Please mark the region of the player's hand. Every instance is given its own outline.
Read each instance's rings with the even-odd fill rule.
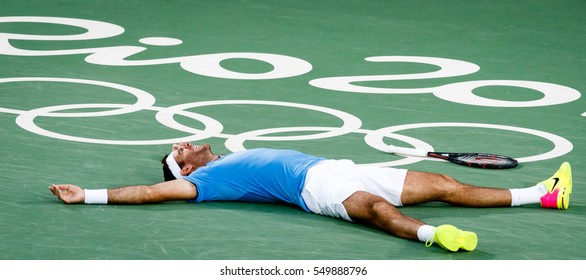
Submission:
[[[85,194],[82,188],[78,186],[69,184],[58,185],[52,184],[54,185],[49,186],[49,189],[58,199],[67,204],[82,203],[85,199]]]

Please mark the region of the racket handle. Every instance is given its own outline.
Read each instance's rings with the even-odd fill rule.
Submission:
[[[423,157],[427,156],[428,152],[424,150],[417,149],[411,148],[398,147],[393,145],[389,145],[388,148],[388,152],[398,154],[412,156],[418,156]]]

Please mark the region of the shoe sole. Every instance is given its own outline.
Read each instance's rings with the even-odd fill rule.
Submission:
[[[570,195],[572,191],[572,180],[571,167],[568,162],[564,162],[562,165],[562,173],[564,177],[568,178],[568,183],[566,187],[560,188],[559,192],[562,192],[561,199],[558,199],[558,208],[561,209],[565,210],[569,208],[570,199]]]
[[[477,246],[478,240],[477,236],[474,232],[464,231],[463,230],[464,238],[464,242],[462,246],[460,248],[467,251],[474,251]]]
[[[571,167],[568,162],[564,162],[553,176],[541,183],[547,186],[547,182],[553,179],[562,178],[567,178],[567,181],[564,186],[558,186],[550,191],[548,186],[547,188],[550,195],[557,192],[555,204],[553,205],[544,206],[543,201],[541,206],[545,208],[554,208],[565,210],[569,208],[570,199],[570,195],[572,191],[572,180]]]

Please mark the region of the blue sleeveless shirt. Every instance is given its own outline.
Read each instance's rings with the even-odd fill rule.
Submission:
[[[199,168],[184,179],[194,183],[197,189],[197,197],[191,202],[218,201],[232,201],[278,203],[287,203],[299,206],[305,210],[309,211],[301,196],[307,172],[309,168],[325,158],[305,154],[294,150],[258,149],[252,149],[229,154],[204,166]]]

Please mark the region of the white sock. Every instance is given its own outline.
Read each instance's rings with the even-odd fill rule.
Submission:
[[[510,193],[511,191],[512,199],[511,206],[517,206],[529,204],[540,203],[540,198],[547,193],[547,189],[544,185],[540,183],[532,187],[525,188],[509,189]]]
[[[417,233],[418,240],[422,242],[425,242],[433,237],[435,232],[436,227],[428,225],[423,225],[418,228]]]

